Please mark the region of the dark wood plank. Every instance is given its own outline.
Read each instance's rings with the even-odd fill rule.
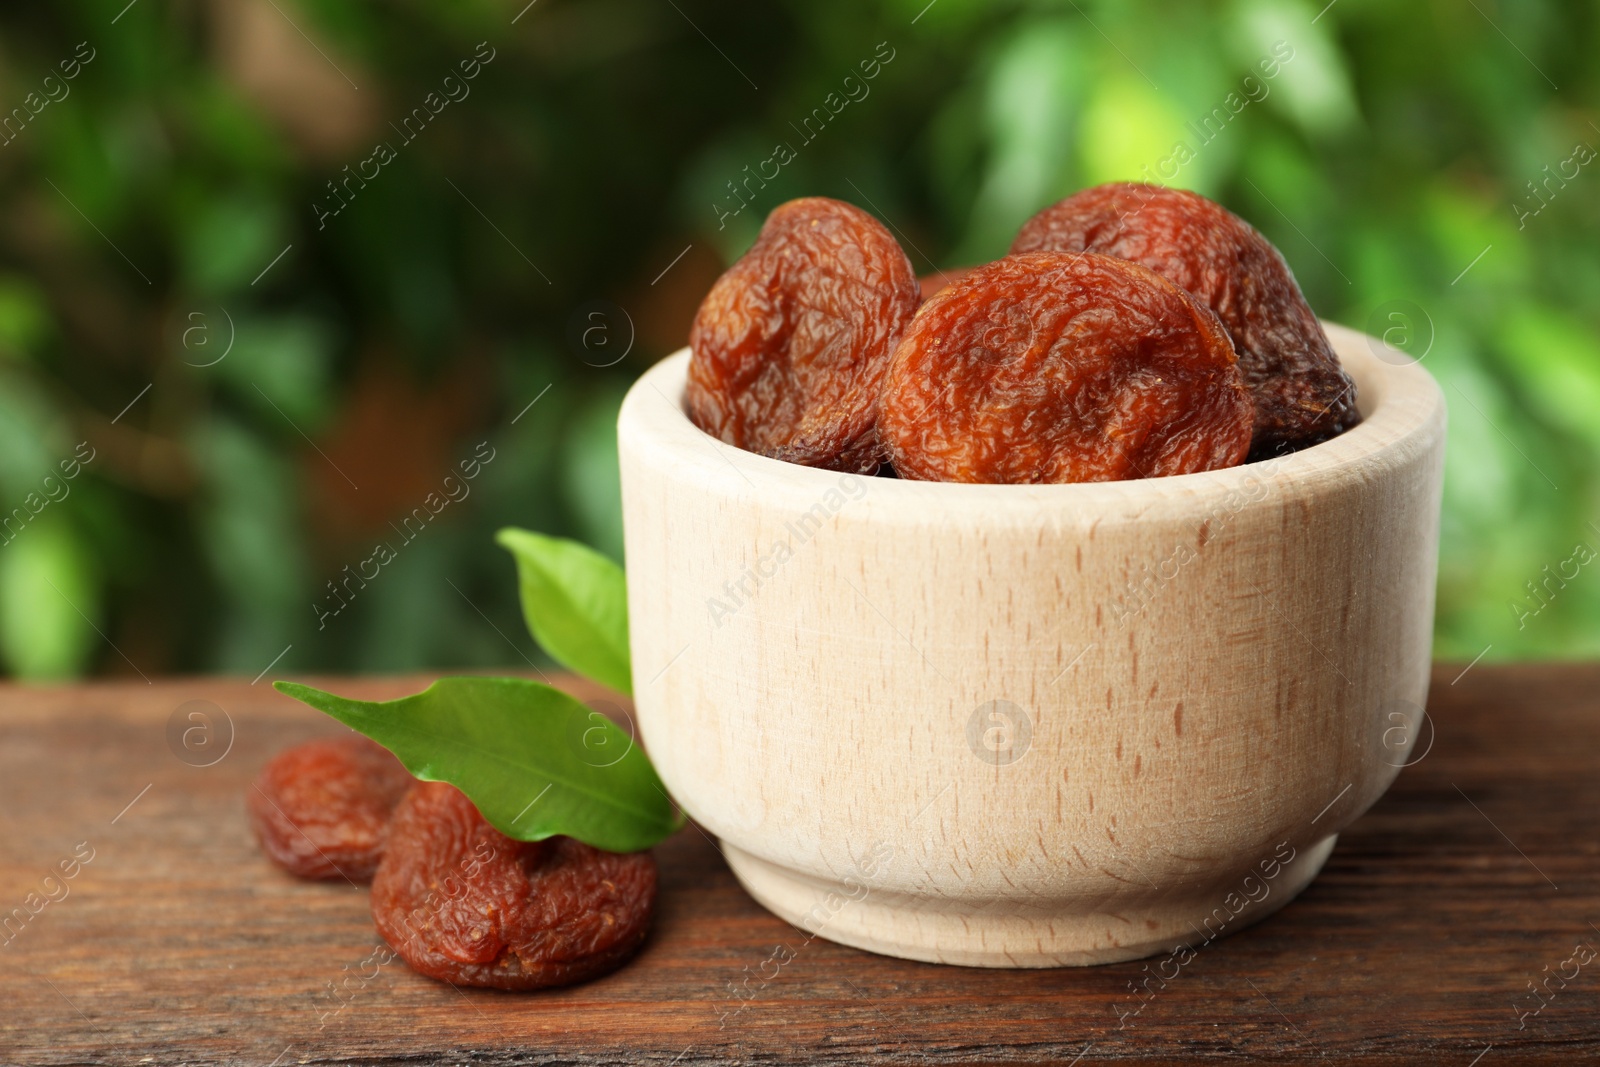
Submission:
[[[1319,880],[1295,903],[1261,925],[1208,946],[1121,1028],[1144,964],[1057,971],[988,971],[899,962],[812,939],[765,913],[741,892],[705,835],[693,827],[658,849],[664,877],[659,927],[639,960],[614,975],[583,987],[527,996],[453,990],[394,965],[362,969],[376,942],[363,887],[300,883],[273,870],[252,847],[241,798],[260,765],[280,747],[341,728],[260,685],[215,680],[0,690],[0,909],[10,915],[84,841],[93,858],[0,948],[0,1062],[41,1064],[173,1062],[269,1065],[312,1062],[835,1063],[1099,1062],[1109,1060],[1371,1063],[1428,1062],[1484,1065],[1600,1057],[1600,958],[1582,967],[1536,1016],[1526,984],[1561,968],[1580,941],[1600,949],[1600,806],[1593,778],[1600,763],[1600,666],[1477,667],[1452,686],[1460,668],[1439,670],[1433,692],[1434,746],[1342,840]],[[232,718],[233,747],[212,767],[187,766],[168,749],[167,721],[188,700],[211,700]],[[327,682],[337,690],[389,697],[421,687],[417,678]],[[780,944],[794,956],[780,967],[765,962]]]

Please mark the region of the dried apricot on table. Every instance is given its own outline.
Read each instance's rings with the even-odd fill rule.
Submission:
[[[389,847],[372,885],[373,916],[380,934],[410,966],[426,976],[460,984],[520,991],[583,981],[611,971],[637,951],[649,930],[657,888],[656,865],[649,853],[612,854],[563,836],[532,843],[509,839],[488,823],[464,794],[446,783],[420,782],[408,794],[394,816]]]
[[[1252,455],[1259,458],[1280,450],[1301,448],[1336,435],[1360,422],[1354,387],[1279,251],[1248,223],[1207,198],[1191,192],[1137,183],[1112,183],[1083,190],[1038,213],[1023,226],[1011,248],[1014,253],[1045,251],[1102,253],[1142,264],[1192,293],[1216,313],[1234,341],[1242,374],[1257,406]]]
[[[248,815],[261,847],[271,860],[289,872],[305,878],[347,878],[353,881],[368,881],[377,868],[385,846],[390,815],[415,780],[389,751],[364,737],[352,736],[307,742],[280,753],[265,766],[247,797]]]
[[[1236,365],[1234,350],[1217,317],[1181,288],[1138,264],[1099,255],[1036,253],[1010,256],[969,273],[924,304],[895,352],[881,402],[880,429],[901,478],[988,483],[1084,482],[1181,474],[1229,466],[1244,460],[1251,440],[1252,404]]]
[[[805,198],[782,204],[769,215],[753,247],[717,281],[699,308],[691,332],[692,354],[685,397],[689,417],[704,431],[738,448],[805,465],[858,473],[873,473],[882,458],[875,427],[878,395],[891,352],[920,302],[919,286],[909,260],[892,235],[875,218],[849,204],[825,198]]]

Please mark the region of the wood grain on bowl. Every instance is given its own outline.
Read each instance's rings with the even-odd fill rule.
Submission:
[[[687,353],[657,364],[630,392],[619,419],[635,692],[641,731],[664,782],[687,811],[720,839],[745,887],[782,917],[854,946],[937,962],[1007,966],[1088,965],[1155,954],[1182,938],[1230,933],[1283,905],[1315,875],[1339,830],[1372,805],[1396,774],[1393,728],[1421,715],[1430,655],[1445,417],[1442,393],[1424,370],[1378,357],[1377,341],[1334,326],[1329,335],[1358,384],[1365,421],[1336,439],[1268,462],[1175,477],[1058,485],[978,485],[870,479],[778,462],[721,444],[693,427],[680,408]]]

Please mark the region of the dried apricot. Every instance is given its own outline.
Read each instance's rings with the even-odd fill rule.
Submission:
[[[1112,183],[1084,190],[1038,213],[1023,226],[1011,248],[1014,253],[1045,251],[1102,253],[1142,264],[1195,295],[1218,315],[1235,345],[1242,374],[1256,405],[1253,457],[1303,447],[1336,435],[1360,422],[1354,387],[1279,251],[1250,225],[1211,200],[1191,192],[1138,183]]]
[[[1094,254],[1036,253],[1008,256],[969,273],[924,304],[895,352],[881,402],[879,429],[901,478],[990,483],[1081,482],[1180,474],[1234,465],[1245,458],[1251,439],[1252,403],[1239,374],[1232,345],[1216,316],[1181,288],[1138,264]]]
[[[692,354],[685,397],[688,415],[703,431],[740,448],[804,465],[865,474],[875,471],[883,455],[875,430],[878,395],[890,355],[919,303],[919,287],[908,258],[890,233],[876,219],[849,204],[825,198],[803,198],[782,204],[769,215],[753,247],[718,280],[699,308],[691,332]]]
[[[303,878],[345,878],[357,882],[371,879],[384,850],[390,816],[414,780],[399,760],[378,744],[358,735],[307,742],[282,752],[264,767],[247,799],[247,812],[264,853],[282,868]]]
[[[413,787],[395,813],[388,850],[373,882],[373,916],[380,934],[417,972],[460,985],[523,990],[585,981],[615,969],[640,947],[650,927],[657,887],[656,865],[648,853],[619,854],[602,851],[563,836],[536,842],[514,841],[494,829],[461,791],[444,783],[422,782]]]

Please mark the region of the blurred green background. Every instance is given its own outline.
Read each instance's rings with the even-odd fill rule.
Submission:
[[[537,656],[519,621],[512,563],[490,540],[508,522],[580,538],[621,555],[613,419],[622,391],[643,368],[683,343],[696,303],[777,202],[808,193],[849,199],[891,223],[920,272],[997,257],[1027,215],[1086,183],[1151,176],[1219,198],[1279,244],[1320,314],[1389,337],[1437,375],[1452,406],[1436,653],[1459,661],[1600,654],[1600,567],[1580,562],[1600,546],[1600,196],[1600,10],[1590,3],[1487,0],[1175,3],[786,2],[760,6],[713,0],[493,0],[360,4],[345,0],[77,0],[6,8],[0,31],[0,488],[0,660],[9,675],[33,679],[202,671],[379,670],[518,665]],[[771,181],[745,183],[782,141],[794,151]]]

